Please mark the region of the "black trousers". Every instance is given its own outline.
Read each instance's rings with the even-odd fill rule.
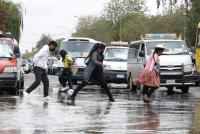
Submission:
[[[66,87],[66,82],[68,81],[69,88],[72,89],[73,89],[72,82],[72,75],[70,70],[68,69],[70,68],[64,68],[60,77],[60,81],[63,87]],[[67,77],[67,78],[66,79],[66,77]]]
[[[109,98],[109,100],[113,100],[113,97],[108,86],[106,82],[100,81],[102,82],[98,82],[96,83],[95,81],[96,84],[102,86],[100,87],[104,88]],[[82,88],[87,85],[87,84],[88,83],[83,80],[81,84],[75,89],[71,97],[74,98],[75,98],[75,97]]]
[[[49,78],[48,80],[46,69],[45,69],[35,66],[34,68],[35,80],[32,84],[26,91],[28,93],[30,93],[40,85],[41,81],[43,82],[44,96],[44,97],[48,96],[49,88]]]
[[[157,88],[153,87],[144,86],[142,92],[143,95],[147,95],[148,97],[152,97],[151,96],[153,93]]]

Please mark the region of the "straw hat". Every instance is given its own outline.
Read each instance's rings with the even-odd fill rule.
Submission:
[[[164,44],[158,44],[155,46],[155,50],[157,47],[158,49],[169,50],[167,49],[162,45]]]

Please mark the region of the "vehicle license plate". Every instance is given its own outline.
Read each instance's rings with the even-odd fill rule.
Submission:
[[[124,75],[117,75],[117,78],[124,78]]]
[[[166,84],[174,84],[175,82],[175,80],[166,80]]]

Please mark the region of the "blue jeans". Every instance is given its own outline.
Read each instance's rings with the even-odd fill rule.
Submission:
[[[63,87],[66,87],[66,82],[68,81],[69,88],[73,89],[72,82],[72,75],[71,71],[67,68],[64,68],[62,72],[60,77],[60,81]]]

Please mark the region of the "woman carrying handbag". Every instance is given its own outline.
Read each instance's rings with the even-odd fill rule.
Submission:
[[[105,47],[105,45],[100,43],[96,43],[90,52],[85,61],[86,67],[84,71],[84,79],[80,85],[76,88],[70,98],[72,102],[67,104],[74,105],[75,105],[75,98],[78,93],[84,86],[88,84],[89,81],[96,84],[102,86],[100,87],[104,88],[109,98],[110,103],[111,102],[114,102],[115,100],[113,97],[111,92],[104,78],[103,68],[107,66],[103,64],[103,58],[104,58],[103,54]]]
[[[143,96],[143,100],[144,102],[148,102],[150,101],[149,99],[154,91],[158,88],[160,87],[160,66],[159,61],[160,63],[159,57],[163,52],[165,49],[163,45],[161,44],[157,44],[153,53],[148,59],[146,65],[144,69],[139,75],[138,79],[135,81],[139,84],[143,84],[143,90],[142,92]]]

